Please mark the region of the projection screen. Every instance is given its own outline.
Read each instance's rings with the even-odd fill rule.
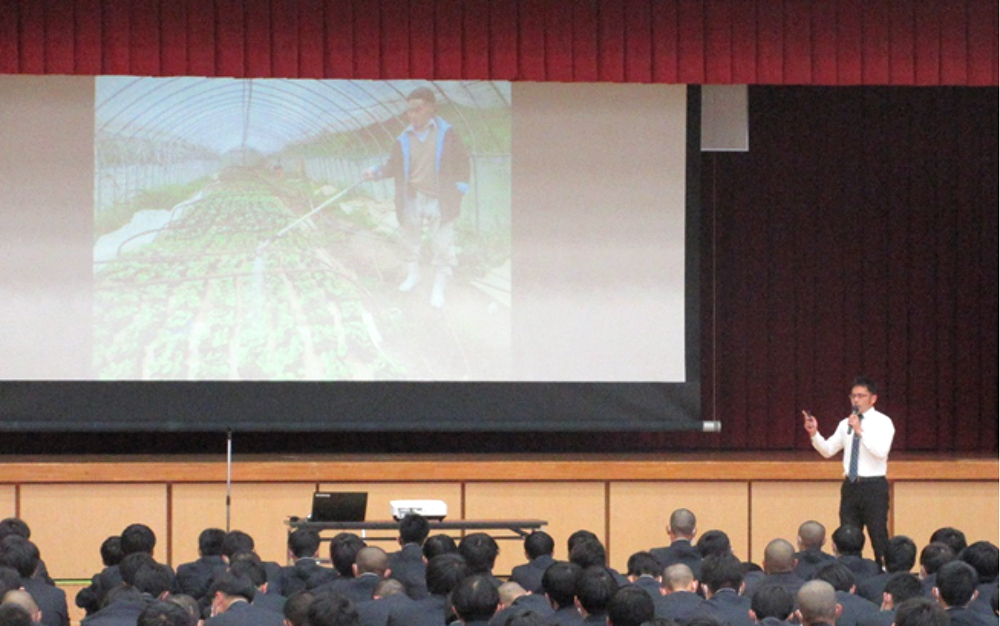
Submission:
[[[697,107],[684,86],[526,83],[475,81],[338,81],[110,76],[92,77],[0,76],[2,244],[0,372],[2,428],[24,430],[152,429],[505,430],[675,429],[700,427],[695,163]],[[413,105],[428,105],[429,124]]]

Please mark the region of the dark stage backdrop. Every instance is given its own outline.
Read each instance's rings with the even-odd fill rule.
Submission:
[[[809,449],[797,411],[812,409],[826,433],[845,412],[848,381],[862,371],[882,381],[879,406],[897,421],[895,450],[997,453],[997,187],[997,4],[989,1],[825,1],[789,3],[776,0],[697,2],[603,1],[507,2],[442,0],[412,2],[307,0],[64,2],[20,1],[0,3],[0,73],[109,73],[358,78],[472,78],[832,85],[984,85],[988,88],[895,88],[751,87],[750,152],[702,155],[702,373],[704,418],[723,421],[722,434],[663,433],[505,435],[409,434],[241,437],[236,450],[397,452],[745,450]],[[218,436],[196,440],[173,435],[30,437],[4,437],[3,452],[155,451],[202,452],[225,449]]]

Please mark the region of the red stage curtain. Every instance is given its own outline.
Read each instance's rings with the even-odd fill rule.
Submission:
[[[998,5],[991,0],[810,0],[224,0],[6,0],[0,4],[0,73],[187,75],[253,77],[487,79],[581,81],[835,85],[998,85]]]

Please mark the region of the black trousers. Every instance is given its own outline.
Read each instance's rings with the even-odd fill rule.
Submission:
[[[884,558],[889,540],[887,524],[889,505],[889,485],[885,477],[863,478],[853,483],[845,479],[841,487],[840,520],[841,525],[851,525],[867,529],[875,556],[875,560],[880,566],[884,566]]]

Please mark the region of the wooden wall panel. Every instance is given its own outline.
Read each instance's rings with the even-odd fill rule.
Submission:
[[[803,522],[815,519],[827,528],[827,553],[833,549],[829,537],[839,525],[840,482],[760,482],[751,484],[751,514],[750,560],[762,565],[764,550],[768,542],[776,538],[784,538],[796,546],[798,526]],[[869,544],[865,549],[869,556],[873,556]]]
[[[610,541],[613,567],[624,573],[629,556],[636,552],[667,545],[670,541],[665,531],[671,512],[679,508],[687,508],[696,514],[698,533],[713,529],[723,529],[729,536],[735,552],[742,558],[748,544],[748,488],[746,482],[632,482],[610,483]]]
[[[263,559],[286,563],[287,518],[291,515],[307,515],[312,494],[315,489],[315,483],[264,484],[260,483],[238,484],[232,486],[231,528],[247,532],[254,538],[256,550]],[[225,528],[225,484],[185,484],[172,486],[173,499],[174,565],[197,559],[197,538],[202,529],[210,527]]]
[[[167,487],[163,484],[101,484],[57,485],[22,485],[20,506],[21,516],[32,528],[32,540],[38,545],[52,578],[88,578],[102,569],[99,547],[108,536],[118,534],[131,523],[147,524],[157,536],[156,557],[163,559],[168,552],[167,527]]]
[[[390,500],[442,500],[448,505],[448,520],[462,519],[462,492],[460,483],[321,483],[320,488],[325,491],[368,491],[368,499],[366,519],[376,521],[392,520]],[[393,552],[399,549],[396,539],[398,535],[394,532],[368,532],[364,535],[371,544],[382,548],[388,552]]]
[[[921,549],[929,540],[931,534],[940,527],[953,526],[963,531],[969,543],[979,540],[990,541],[996,545],[1000,544],[1000,498],[997,481],[989,482],[968,482],[964,483],[930,482],[896,483],[894,487],[892,507],[894,511],[894,533],[910,536]]]
[[[0,519],[15,516],[17,511],[16,492],[15,486],[11,485],[0,485]]]
[[[466,519],[542,519],[549,523],[544,529],[555,539],[555,558],[568,559],[566,541],[570,534],[581,529],[591,530],[606,542],[605,504],[605,482],[537,482],[533,483],[471,483],[466,486]],[[525,562],[522,544],[517,541],[500,541],[500,554],[494,570],[496,574],[509,574],[512,567]]]
[[[68,613],[71,625],[79,624],[85,615],[85,610],[78,608],[75,604],[75,598],[77,593],[88,585],[80,584],[58,584],[57,586],[66,593],[68,609]]]

